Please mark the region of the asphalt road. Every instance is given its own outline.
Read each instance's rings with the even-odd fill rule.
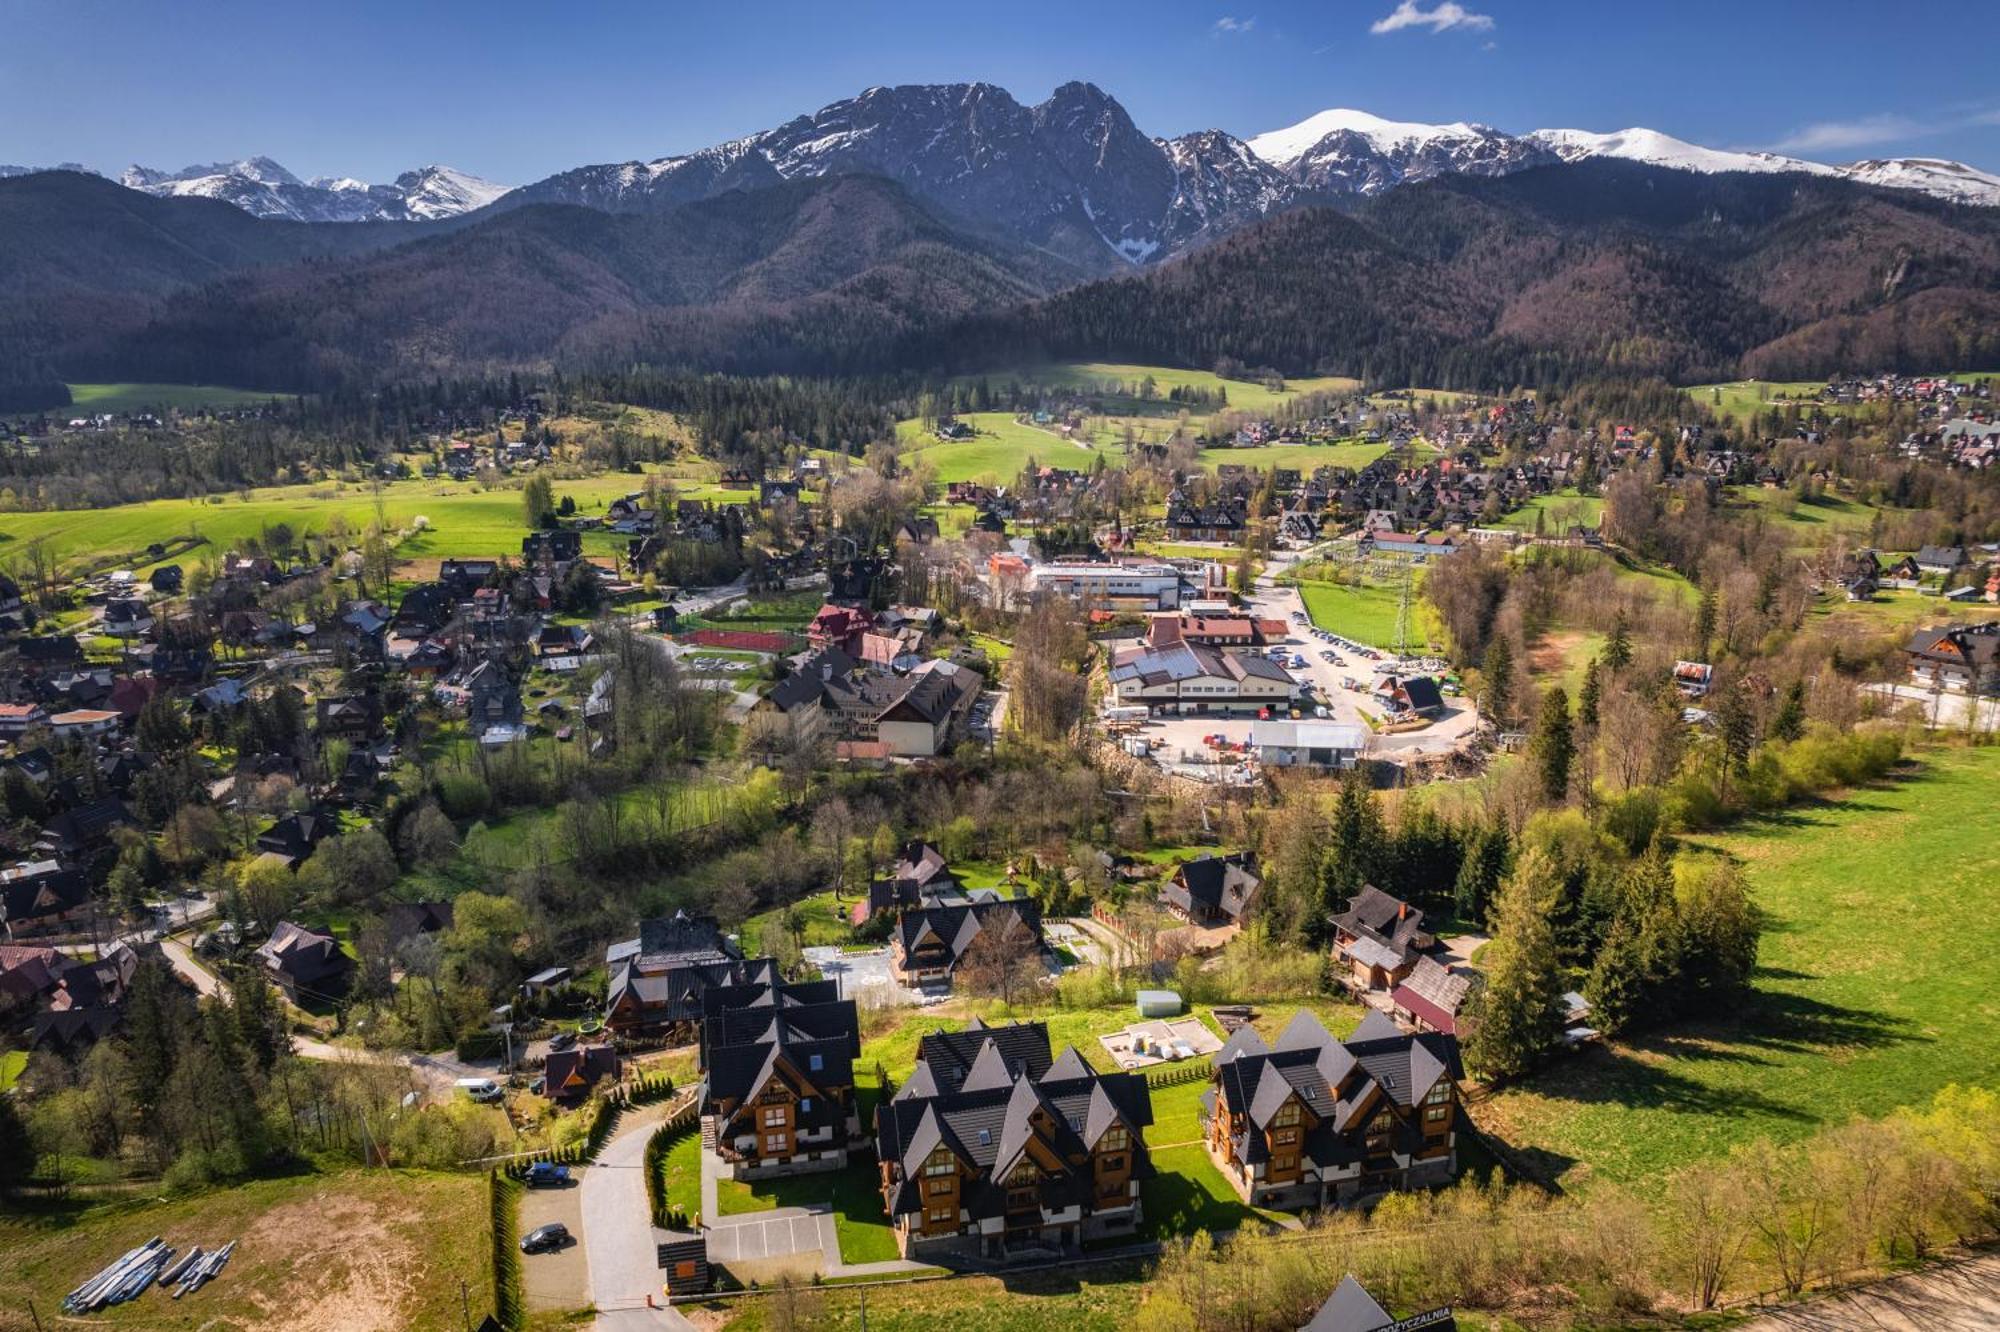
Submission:
[[[1741,1326],[1740,1332],[1987,1332],[2000,1325],[2000,1254],[1987,1254],[1945,1263],[1838,1295],[1766,1311]]]

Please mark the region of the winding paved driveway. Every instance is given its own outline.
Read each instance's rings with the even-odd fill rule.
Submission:
[[[644,1174],[644,1154],[647,1143],[670,1107],[660,1104],[628,1112],[620,1120],[617,1133],[582,1172],[580,1195],[582,1232],[598,1332],[657,1332],[658,1328],[693,1332],[694,1325],[672,1309],[646,1307],[649,1295],[663,1304],[663,1280],[658,1267]]]

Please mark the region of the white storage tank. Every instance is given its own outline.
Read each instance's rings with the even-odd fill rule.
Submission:
[[[1164,990],[1140,990],[1137,995],[1137,1006],[1140,1016],[1150,1018],[1161,1018],[1179,1016],[1183,1007],[1181,998],[1176,992]]]

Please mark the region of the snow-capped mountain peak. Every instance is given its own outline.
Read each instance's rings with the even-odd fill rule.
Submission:
[[[1437,124],[1392,121],[1348,107],[1324,110],[1292,126],[1260,134],[1246,141],[1251,151],[1264,160],[1280,166],[1289,166],[1331,135],[1347,132],[1367,141],[1379,151],[1387,152],[1401,145],[1427,144],[1442,139],[1465,139],[1493,133],[1488,127],[1464,122]]]
[[[511,188],[443,165],[434,164],[398,175],[393,187],[402,193],[410,215],[424,219],[451,217],[486,206],[507,193]]]
[[[190,166],[172,173],[133,164],[119,178],[126,187],[163,197],[197,197],[219,199],[262,218],[311,222],[341,221],[428,220],[450,217],[482,207],[508,192],[506,188],[445,166],[430,166],[402,174],[393,185],[374,185],[349,177],[322,177],[304,182],[272,158],[257,156],[232,162]]]
[[[1791,172],[1828,175],[1837,174],[1834,168],[1818,163],[1765,152],[1739,152],[1706,148],[1648,128],[1634,127],[1605,134],[1573,129],[1537,129],[1526,137],[1545,146],[1566,162],[1596,157],[1609,157],[1701,172]]]
[[[1903,159],[1873,159],[1854,162],[1838,168],[1840,175],[1866,184],[1916,190],[1957,203],[1993,206],[2000,205],[2000,175],[1984,172],[1960,162],[1931,158],[1907,158]]]
[[[1393,121],[1352,109],[1340,108],[1321,112],[1295,125],[1248,139],[1249,149],[1307,189],[1326,192],[1374,194],[1396,186],[1450,174],[1499,175],[1556,160],[1544,146],[1474,123],[1431,124]]]

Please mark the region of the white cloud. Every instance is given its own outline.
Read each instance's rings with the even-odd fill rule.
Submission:
[[[1426,11],[1416,0],[1401,0],[1392,12],[1371,25],[1370,32],[1379,35],[1417,27],[1428,27],[1433,34],[1457,28],[1480,31],[1490,30],[1495,26],[1492,16],[1470,11],[1455,0],[1442,0]]]
[[[1775,150],[1797,152],[1836,151],[1910,138],[1925,132],[1925,127],[1905,116],[1885,112],[1852,120],[1819,122],[1804,126],[1772,145]]]
[[[1257,21],[1255,16],[1239,19],[1232,16],[1226,16],[1217,20],[1212,27],[1211,34],[1217,36],[1228,34],[1244,34],[1253,30]]]
[[[1837,152],[1899,141],[1908,141],[1971,128],[2000,125],[2000,109],[1966,110],[1962,107],[1946,114],[1919,119],[1899,113],[1878,113],[1849,120],[1817,122],[1799,128],[1769,147],[1780,152]]]

